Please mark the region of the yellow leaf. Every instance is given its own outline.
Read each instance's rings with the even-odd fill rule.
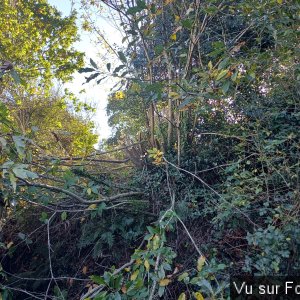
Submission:
[[[85,275],[86,274],[88,269],[87,266],[84,266],[82,270],[82,273]]]
[[[119,91],[115,93],[115,95],[116,99],[117,99],[121,100],[125,98],[125,93],[123,91]]]
[[[165,279],[161,279],[159,282],[159,285],[162,287],[164,287],[170,284],[171,280],[167,278],[163,278]]]
[[[88,188],[87,190],[87,194],[90,195],[91,195],[92,191],[91,188]]]
[[[173,33],[170,37],[171,40],[176,41],[177,38],[176,33]]]
[[[176,15],[175,17],[175,21],[178,22],[180,21],[180,16]]]
[[[198,260],[197,263],[197,270],[200,272],[202,269],[205,263],[206,259],[203,255],[201,255]]]
[[[283,2],[283,0],[277,0],[278,5],[279,4],[282,4]]]
[[[92,210],[97,208],[97,204],[92,204],[87,208],[90,209]]]
[[[130,272],[128,271],[132,270],[128,267],[124,269],[126,272]]]
[[[137,260],[136,258],[135,264],[137,265],[141,265],[142,261],[139,257]]]
[[[153,250],[157,250],[159,247],[160,239],[158,235],[155,235],[153,239]]]
[[[170,91],[169,93],[169,97],[174,97],[172,98],[178,99],[180,95],[176,92]]]
[[[196,292],[195,294],[194,292],[194,298],[195,296],[196,300],[204,300],[204,298],[200,292]]]
[[[137,270],[132,274],[131,275],[130,280],[133,281],[135,281],[139,273],[139,270]]]
[[[144,265],[147,271],[149,271],[150,267],[149,261],[147,260],[145,260]]]
[[[8,243],[6,247],[7,247],[7,249],[11,248],[14,243],[13,241],[12,241]]]
[[[179,300],[186,300],[186,294],[185,293],[181,293],[178,299]]]

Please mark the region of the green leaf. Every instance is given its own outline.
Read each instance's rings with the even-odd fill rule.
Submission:
[[[218,66],[218,70],[220,70],[226,67],[227,67],[227,66],[229,62],[229,58],[228,57],[224,59],[223,59]]]
[[[142,11],[142,10],[147,8],[145,1],[141,0],[137,0],[137,6],[131,7],[126,11],[127,14],[132,15],[133,15]]]
[[[13,168],[12,170],[16,176],[16,177],[24,179],[28,178],[27,177],[26,170],[22,168],[18,167]]]
[[[96,283],[100,285],[106,285],[106,284],[105,280],[101,277],[97,275],[94,275],[90,276],[91,280]]]
[[[255,79],[256,76],[254,71],[250,70],[248,73],[248,75],[252,78],[250,79]]]
[[[21,240],[25,240],[26,239],[26,235],[24,233],[20,232],[19,231],[18,236]]]
[[[100,84],[102,80],[105,80],[103,79],[107,78],[107,76],[105,76],[96,81],[97,84]]]
[[[120,292],[116,292],[114,295],[114,299],[117,300],[121,300],[122,299],[120,294],[118,293]]]
[[[159,45],[155,46],[154,50],[156,55],[159,55],[163,52],[164,48],[162,45]]]
[[[9,172],[9,176],[10,182],[13,188],[14,192],[16,191],[16,184],[17,180],[13,173],[11,172]]]
[[[20,84],[21,82],[21,80],[17,72],[13,69],[9,71],[11,72],[10,73],[16,84]]]
[[[178,109],[181,109],[193,102],[196,100],[192,97],[188,97],[179,105]]]
[[[127,61],[126,57],[122,51],[118,51],[118,54],[120,59],[123,63],[127,63]]]
[[[93,74],[89,77],[85,77],[86,79],[86,83],[87,83],[94,79],[100,75],[100,73],[97,73]]]
[[[12,137],[17,151],[19,155],[19,156],[21,159],[24,158],[25,154],[25,140],[23,136],[14,136]]]
[[[125,67],[125,65],[121,64],[123,65],[120,65],[114,69],[113,73],[117,73]]]
[[[7,142],[3,137],[0,137],[0,142],[1,146],[3,149],[6,148]]]
[[[44,223],[46,224],[48,220],[48,214],[46,212],[42,212],[41,216],[39,220]]]
[[[67,219],[67,214],[64,210],[64,212],[62,212],[61,216],[61,220],[64,221]]]
[[[26,170],[27,179],[28,178],[35,179],[39,177],[38,174],[35,173],[28,170]]]
[[[161,286],[160,286],[158,290],[158,293],[159,297],[162,297],[164,293],[165,289],[165,287]]]
[[[21,164],[16,164],[13,168],[12,170],[16,177],[20,178],[25,179],[29,178],[34,179],[38,178],[38,175],[35,173],[25,169],[29,165]]]
[[[234,83],[235,82],[237,78],[238,72],[239,71],[234,71],[236,72],[232,74],[231,79]]]
[[[145,1],[141,0],[137,0],[137,7],[140,9],[147,9],[147,6]]]
[[[216,79],[218,81],[227,75],[228,71],[227,68],[226,70],[222,70],[218,75]]]
[[[80,73],[94,72],[96,70],[93,68],[87,67],[85,68],[81,68],[77,71]]]
[[[186,272],[185,272],[178,277],[178,281],[181,281],[185,279],[185,278],[189,276],[190,275]]]
[[[98,67],[94,60],[91,58],[90,57],[90,62],[92,66],[96,69],[98,69]]]
[[[106,300],[107,299],[106,294],[107,296],[107,291],[103,291],[105,292],[102,292],[95,297],[94,300]],[[86,298],[85,300],[87,300]]]
[[[107,63],[107,65],[106,66],[108,71],[110,72],[111,68],[111,63]]]
[[[182,24],[184,28],[189,29],[189,30],[192,29],[193,25],[193,20],[191,19],[184,19],[186,20],[182,20]]]
[[[156,8],[154,3],[151,3],[151,5],[150,10],[152,14],[155,14],[156,12]]]
[[[228,91],[230,86],[230,82],[228,79],[222,86],[221,88],[224,94],[226,94]]]

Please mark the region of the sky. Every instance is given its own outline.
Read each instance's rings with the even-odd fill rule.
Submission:
[[[92,119],[96,126],[96,131],[99,135],[99,141],[100,141],[109,137],[111,133],[111,128],[107,125],[108,118],[106,114],[106,108],[108,95],[110,90],[114,85],[116,81],[112,79],[106,81],[100,85],[96,85],[92,83],[84,84],[85,82],[84,74],[75,73],[73,81],[64,85],[65,88],[67,88],[77,96],[81,100],[90,104],[94,104],[96,107],[96,112]],[[87,65],[91,57],[99,66],[106,65],[109,61],[103,62],[100,60],[101,46],[97,47],[91,40],[89,33],[83,31],[80,26],[79,27],[80,41],[75,44],[76,49],[85,53]],[[107,38],[110,43],[121,44],[122,36],[104,17],[97,20],[97,24],[105,33]],[[71,0],[48,0],[49,4],[55,6],[58,10],[62,12],[63,16],[68,16],[71,11]],[[79,92],[83,89],[87,91],[83,94]],[[78,26],[80,22],[78,19]]]

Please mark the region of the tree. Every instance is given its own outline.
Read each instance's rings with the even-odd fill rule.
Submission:
[[[73,72],[81,66],[83,62],[83,54],[74,49],[73,45],[79,38],[77,34],[77,28],[75,23],[76,17],[74,12],[68,17],[62,17],[60,13],[45,0],[34,1],[16,0],[18,1],[1,0],[0,23],[0,61],[10,61],[18,72],[24,84],[29,87],[33,88],[37,88],[37,84],[35,80],[38,79],[38,84],[44,88],[48,89],[53,78],[65,81],[70,79]]]

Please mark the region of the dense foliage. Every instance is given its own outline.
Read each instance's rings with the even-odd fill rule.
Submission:
[[[228,283],[230,275],[240,274],[277,275],[298,274],[300,265],[299,218],[299,146],[300,132],[299,3],[295,1],[271,0],[215,1],[140,0],[127,2],[115,0],[101,1],[81,1],[85,19],[84,28],[97,33],[107,43],[105,37],[87,17],[87,13],[95,10],[102,13],[107,10],[123,32],[123,50],[109,44],[109,52],[117,56],[100,67],[91,58],[90,66],[82,67],[82,54],[73,50],[72,43],[77,39],[75,17],[64,18],[44,1],[1,1],[7,13],[22,20],[40,41],[37,45],[26,38],[30,51],[22,54],[10,49],[16,43],[0,42],[0,57],[12,63],[1,69],[0,145],[2,177],[1,187],[0,285],[3,299],[158,299],[229,299]],[[92,148],[97,138],[92,133],[92,124],[76,115],[71,108],[70,95],[55,94],[50,88],[52,78],[68,80],[75,69],[86,75],[87,80],[100,84],[107,76],[121,79],[112,91],[106,107],[114,133],[97,151]],[[29,74],[26,70],[36,64],[44,67],[45,71]],[[11,33],[22,43],[21,26]],[[0,33],[3,37],[9,30],[1,26]],[[58,55],[62,55],[67,65],[62,66]],[[43,92],[39,89],[45,82],[49,88]],[[58,47],[58,40],[67,43]]]

